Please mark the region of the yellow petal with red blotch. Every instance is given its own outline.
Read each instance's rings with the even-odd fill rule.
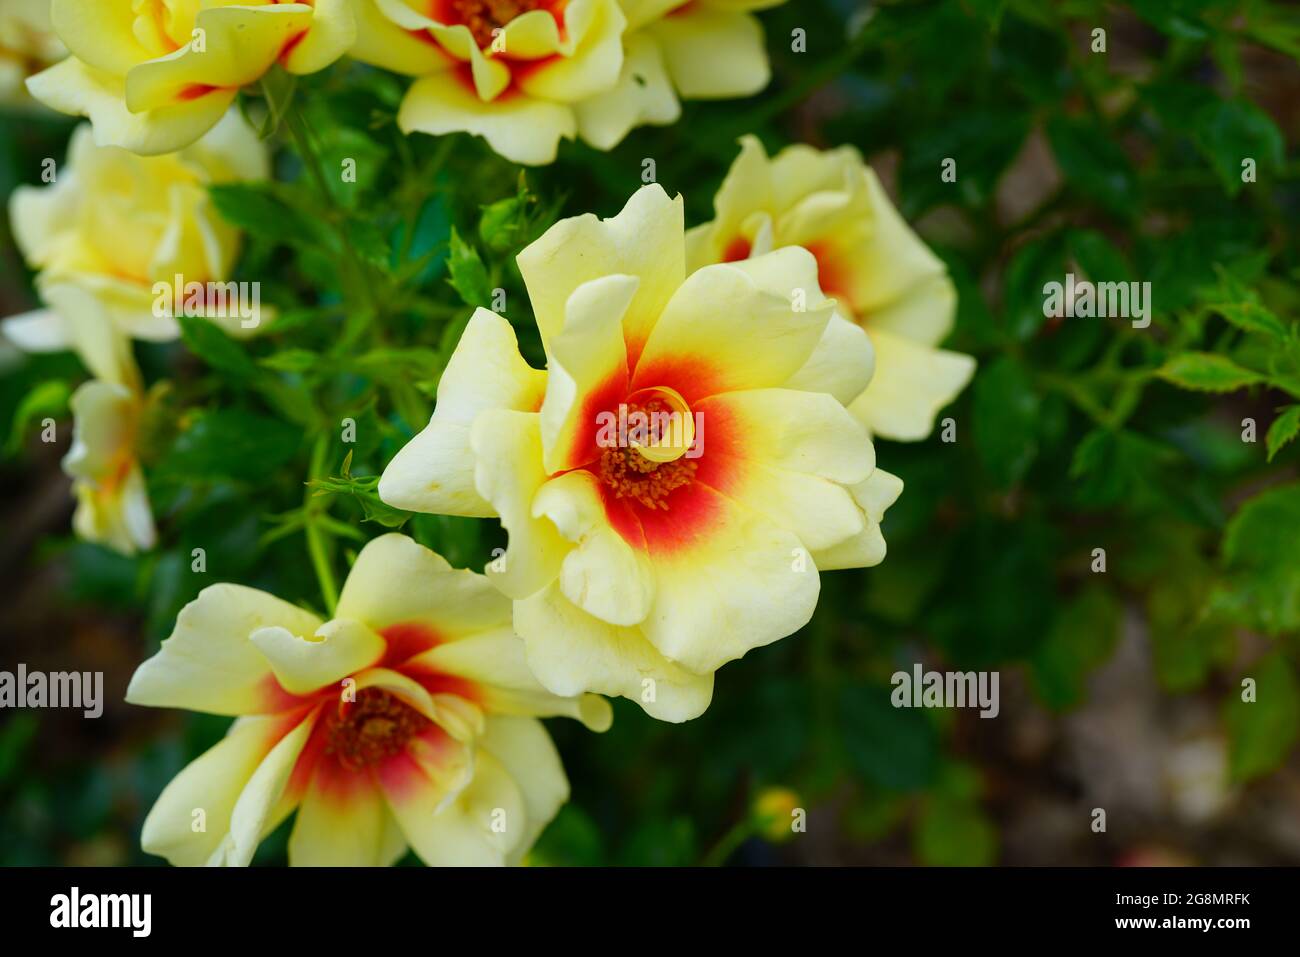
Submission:
[[[288,846],[290,866],[388,866],[406,845],[403,839],[395,853],[392,832],[396,829],[383,794],[371,774],[345,770],[332,760],[319,760],[314,769],[299,806]]]
[[[613,87],[575,104],[579,134],[584,141],[600,150],[609,150],[621,142],[632,129],[643,124],[666,125],[676,122],[681,116],[681,106],[667,73],[659,47],[648,34],[641,32],[625,36],[623,65]]]
[[[96,144],[120,146],[140,155],[159,155],[174,152],[194,142],[220,121],[237,94],[237,89],[215,89],[197,94],[193,98],[142,113],[132,113],[125,105],[125,78],[88,66],[74,57],[69,58],[28,79],[27,86],[32,95],[55,110],[88,117],[92,121]]]
[[[550,519],[564,537],[577,546],[564,557],[560,572],[560,586],[566,598],[584,611],[613,625],[637,625],[648,615],[654,596],[654,575],[643,550],[633,548],[611,527],[604,508],[599,480],[589,471],[582,470],[559,475],[541,487],[534,501],[534,512]]]
[[[497,628],[510,621],[510,603],[482,576],[468,570],[454,570],[444,558],[402,534],[390,533],[369,541],[358,556],[341,590],[336,615],[361,622],[387,639],[391,647],[398,640],[409,643],[414,654],[441,643]]]
[[[72,520],[73,531],[83,540],[102,544],[125,555],[133,555],[139,551],[152,549],[157,538],[143,473],[138,464],[134,464],[116,486],[101,490],[83,483],[74,483],[74,491],[78,504]]]
[[[386,649],[386,642],[371,629],[356,621],[336,618],[324,624],[313,634],[296,634],[279,625],[258,629],[251,634],[250,640],[266,657],[280,685],[292,694],[307,695],[364,669],[382,658]]]
[[[260,841],[276,827],[288,812],[281,799],[297,761],[311,734],[318,713],[314,711],[280,739],[260,763],[240,793],[231,813],[229,831],[208,858],[208,865],[231,866],[248,866]]]
[[[355,60],[409,76],[419,76],[448,69],[457,61],[426,35],[423,28],[416,31],[406,28],[383,14],[375,0],[355,0],[355,13],[357,21],[356,41],[348,51],[348,56]]]
[[[715,220],[693,228],[687,233],[687,259],[690,272],[714,263],[746,258],[751,254],[752,236],[746,235],[745,225],[754,214],[768,211],[772,207],[774,188],[769,161],[761,142],[754,135],[745,135],[740,140],[740,151],[727,173],[714,198]]]
[[[876,362],[875,353],[871,340],[862,328],[847,319],[837,310],[827,325],[822,337],[806,363],[783,384],[783,388],[827,393],[846,406],[866,389],[874,373]]]
[[[792,246],[747,261],[707,266],[688,277],[668,303],[648,339],[632,377],[632,388],[672,387],[692,405],[700,398],[729,391],[777,386],[789,379],[813,354],[835,309],[832,301],[823,297],[817,284],[815,259],[805,250]]]
[[[661,45],[669,72],[678,91],[685,98],[728,98],[748,96],[757,93],[769,84],[771,75],[762,28],[758,21],[748,14],[711,9],[703,4],[697,4],[687,12],[663,18],[646,28]]]
[[[524,837],[527,818],[523,796],[499,760],[479,749],[474,755],[473,776],[468,785],[449,802],[447,792],[410,755],[399,755],[379,765],[376,775],[391,810],[410,845],[428,866],[501,866],[510,852]]]
[[[294,74],[310,74],[326,68],[353,47],[358,35],[356,16],[353,8],[356,0],[314,0],[312,6],[314,11],[309,31],[294,43],[293,39],[283,61],[285,69]]]
[[[255,717],[236,721],[224,738],[185,767],[164,789],[147,816],[143,826],[141,845],[146,852],[164,857],[176,866],[196,866],[204,864],[220,846],[229,830],[232,814],[243,790],[265,758],[297,722],[280,717]],[[202,830],[194,827],[201,810]]]
[[[573,292],[585,282],[612,274],[636,276],[641,282],[624,319],[629,363],[633,363],[652,327],[685,276],[683,204],[680,196],[671,199],[658,183],[641,187],[616,216],[602,220],[591,214],[560,220],[516,257],[544,343],[559,332],[564,325],[566,305]]]
[[[541,722],[528,718],[495,716],[489,719],[480,747],[499,761],[521,792],[524,804],[525,822],[521,839],[508,857],[508,863],[517,864],[569,797],[570,789],[559,754]]]
[[[525,641],[529,666],[540,681],[554,693],[569,696],[586,691],[625,697],[639,704],[651,716],[671,722],[683,722],[703,713],[712,698],[713,673],[695,674],[662,656],[638,628],[613,626],[582,611],[564,597],[557,582],[515,605],[515,629]]]
[[[878,358],[876,374],[865,392],[851,403],[850,410],[873,434],[900,441],[916,441],[926,438],[933,429],[936,414],[956,397],[971,379],[976,363],[972,357],[959,353],[933,348],[889,332],[873,331],[871,335]]]
[[[747,461],[735,468],[723,470],[730,480],[719,484],[719,491],[765,516],[796,535],[805,548],[811,551],[827,548],[858,534],[865,528],[862,516],[850,493],[844,486],[817,476],[771,467],[759,461]]]
[[[587,694],[564,697],[552,694],[543,687],[528,668],[524,644],[508,625],[502,629],[436,647],[406,662],[402,667],[403,672],[418,681],[424,676],[433,676],[430,686],[437,687],[439,676],[452,676],[472,683],[475,700],[491,715],[502,714],[542,717],[564,716],[578,719],[594,732],[607,730],[612,720],[609,704],[597,695]]]
[[[845,568],[871,567],[883,561],[886,553],[886,544],[880,529],[880,523],[887,508],[895,502],[903,489],[903,481],[891,474],[877,468],[865,481],[854,486],[850,490],[855,500],[864,513],[864,528],[857,535],[828,549],[813,552],[812,558],[818,568],[823,571]]]
[[[808,551],[796,535],[765,516],[715,491],[701,487],[698,496],[712,499],[709,525],[695,536],[685,521],[673,548],[657,550],[652,556],[656,578],[655,602],[642,627],[647,638],[661,654],[693,672],[710,672],[753,649],[792,634],[809,621],[819,596],[818,570],[805,560]]]
[[[139,42],[134,30],[137,5],[128,0],[99,0],[90,4],[80,0],[52,0],[50,7],[50,20],[54,30],[72,55],[94,68],[123,75],[133,66],[157,54]]]
[[[847,486],[864,480],[875,466],[875,451],[864,428],[829,394],[780,389],[758,389],[713,396],[696,405],[706,426],[704,454],[699,461],[697,476],[709,483],[713,483],[713,455],[751,460],[782,469],[816,475]]]
[[[435,411],[428,425],[397,453],[381,475],[377,493],[384,502],[405,510],[476,517],[495,517],[495,509],[478,494],[474,484],[474,461],[470,443],[470,427],[479,412],[494,407],[536,412],[546,389],[547,373],[530,368],[519,353],[516,335],[508,320],[494,312],[479,307],[469,321],[439,381]]]
[[[528,597],[556,577],[564,555],[571,548],[549,520],[533,513],[533,497],[549,476],[544,468],[539,414],[502,410],[490,410],[479,414],[471,431],[471,444],[476,458],[476,483],[479,493],[494,506],[510,538],[505,554],[488,565],[486,573],[491,582],[506,595],[515,599]]]
[[[623,64],[623,34],[626,20],[616,0],[575,0],[565,6],[566,31],[565,35],[574,46],[572,52],[538,61],[522,70],[518,79],[520,88],[531,96],[567,103],[574,103],[611,89],[617,81]],[[506,31],[506,50],[512,54],[529,58],[533,55],[513,45],[512,31],[509,25]],[[534,11],[542,16],[535,21],[543,24],[543,18],[554,24],[554,18],[542,11]],[[527,14],[514,22],[520,24],[533,16]]]
[[[568,298],[563,328],[548,344],[548,378],[540,415],[544,468],[549,475],[591,462],[600,452],[595,443],[598,413],[609,411],[627,395],[628,369],[623,322],[640,284],[636,276],[610,275],[581,284]]]
[[[483,137],[497,153],[509,160],[526,165],[539,165],[554,162],[560,138],[572,139],[576,132],[576,121],[572,107],[511,92],[485,103],[472,86],[466,84],[459,69],[420,78],[409,89],[399,109],[398,124],[404,133],[417,132],[438,135],[464,131]]]
[[[870,330],[881,328],[929,345],[937,345],[951,330],[956,298],[944,264],[920,239],[892,204],[873,170],[865,166],[860,174],[864,181],[862,188],[871,213],[869,239],[845,252],[846,281],[858,319]]]
[[[293,706],[298,702],[279,687],[268,661],[249,638],[258,629],[279,625],[296,634],[314,634],[322,623],[316,616],[266,593],[239,585],[220,584],[207,587],[179,612],[173,633],[163,642],[158,652],[139,666],[131,680],[126,697],[129,703],[159,707],[173,707],[226,715],[266,714]]]
[[[291,41],[310,30],[313,20],[312,8],[304,4],[273,4],[255,7],[231,6],[202,9],[197,16],[197,28],[206,34],[202,47],[192,43],[170,54],[137,65],[125,75],[125,105],[134,114],[172,105],[193,95],[195,90],[208,88],[233,89],[256,82],[273,66]]]

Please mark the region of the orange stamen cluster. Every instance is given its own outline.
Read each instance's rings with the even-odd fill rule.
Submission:
[[[326,753],[334,755],[341,764],[350,770],[362,769],[401,752],[410,738],[430,725],[430,720],[388,692],[376,688],[367,688],[358,693],[355,701],[340,703],[337,715],[327,728]]]
[[[631,498],[651,509],[668,509],[667,498],[673,490],[691,483],[697,468],[696,461],[680,458],[669,462],[657,463],[645,457],[634,448],[606,448],[600,457],[597,474],[603,483],[611,489],[616,498]],[[664,412],[665,406],[656,399],[641,406],[629,405],[628,416],[634,411],[644,411],[651,423],[655,423],[654,412]],[[661,436],[654,434],[651,439],[658,440]]]
[[[450,7],[460,22],[468,27],[482,49],[489,47],[494,39],[492,30],[503,28],[514,19],[524,13],[530,12],[543,6],[544,0],[450,0]]]

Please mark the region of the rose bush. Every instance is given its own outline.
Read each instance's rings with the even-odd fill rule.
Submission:
[[[0,0],[0,79],[26,78],[33,97],[1,115],[0,421],[5,427],[2,625],[11,659],[106,674],[103,722],[22,711],[0,726],[0,862],[429,864],[814,862],[1098,863],[1188,855],[1206,861],[1292,862],[1275,841],[1294,805],[1281,782],[1300,730],[1295,660],[1300,389],[1293,280],[1295,32],[1283,5],[1004,4],[733,0],[319,0],[301,3],[52,0],[49,24],[68,55]],[[895,679],[945,671],[1000,678],[1001,698],[985,710],[901,706]],[[1144,317],[1047,308],[1053,285],[1140,293]],[[1110,811],[1107,837],[1082,843],[1086,813]],[[261,319],[231,313],[247,292]]]

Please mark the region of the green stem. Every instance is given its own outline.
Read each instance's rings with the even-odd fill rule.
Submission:
[[[322,597],[329,615],[334,616],[338,599],[338,590],[332,567],[327,553],[326,532],[320,521],[322,506],[319,498],[314,495],[309,482],[303,504],[304,528],[310,557],[318,580]],[[322,435],[317,440],[313,449],[309,471],[309,479],[324,478],[324,465],[329,443],[329,435]]]
[[[702,866],[709,867],[721,867],[726,861],[742,843],[755,833],[756,827],[753,818],[747,817],[731,828],[705,856],[702,862]]]
[[[304,165],[314,182],[323,202],[328,206],[330,215],[326,217],[337,234],[344,254],[340,266],[341,270],[351,271],[365,301],[354,306],[345,320],[344,330],[332,352],[336,355],[347,354],[372,320],[377,319],[383,312],[382,299],[373,286],[369,267],[356,250],[345,221],[346,213],[339,205],[330,188],[319,154],[312,141],[311,134],[297,101],[291,101],[283,119]],[[350,284],[345,282],[341,286],[346,299]]]

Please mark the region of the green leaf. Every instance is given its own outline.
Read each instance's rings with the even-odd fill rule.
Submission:
[[[938,734],[926,714],[920,709],[895,708],[890,701],[892,690],[891,686],[871,683],[849,685],[844,688],[839,703],[845,750],[851,767],[869,783],[894,791],[911,791],[923,789],[935,780],[939,767]]]
[[[529,192],[526,182],[521,174],[517,195],[504,199],[483,207],[478,229],[480,238],[486,248],[497,254],[505,253],[521,244],[528,236],[529,214],[536,203],[536,198]]]
[[[1235,781],[1246,781],[1271,772],[1281,766],[1300,734],[1300,687],[1289,663],[1283,654],[1275,653],[1258,662],[1242,677],[1254,679],[1255,701],[1243,701],[1244,689],[1239,686],[1230,693],[1223,706],[1223,718],[1229,740],[1229,771]]]
[[[1265,335],[1278,340],[1285,339],[1288,334],[1288,327],[1283,321],[1268,309],[1255,302],[1243,302],[1218,306],[1218,312],[1230,323],[1243,331]]]
[[[1238,622],[1273,635],[1300,630],[1300,485],[1294,482],[1266,490],[1243,504],[1229,523],[1223,540],[1223,556],[1227,579],[1213,595],[1214,607],[1230,615]]]
[[[1067,249],[1064,234],[1057,233],[1025,244],[1016,252],[1006,270],[1004,293],[1004,324],[1011,336],[1018,341],[1027,341],[1040,331],[1047,321],[1044,311],[1045,297],[1044,288],[1047,283],[1064,281],[1067,270]]]
[[[1110,506],[1122,502],[1129,505],[1140,505],[1149,498],[1151,488],[1160,484],[1161,470],[1178,456],[1173,450],[1135,432],[1097,427],[1084,436],[1076,448],[1069,472],[1070,478],[1076,481],[1079,501],[1086,506]]]
[[[379,476],[346,476],[332,477],[312,481],[310,486],[320,494],[341,494],[351,496],[362,509],[364,520],[374,522],[388,528],[399,528],[411,518],[412,513],[388,505],[379,498],[377,490]]]
[[[491,290],[487,271],[476,248],[463,241],[453,226],[450,237],[450,247],[447,259],[450,285],[455,289],[464,303],[473,307],[486,307],[491,299]]]
[[[1247,100],[1217,101],[1198,112],[1194,134],[1197,146],[1206,157],[1229,195],[1235,195],[1246,185],[1243,181],[1243,161],[1250,159],[1259,167],[1277,168],[1282,164],[1285,147],[1284,137],[1267,113]]]
[[[1047,131],[1053,154],[1066,177],[1081,195],[1094,199],[1115,214],[1126,217],[1131,216],[1137,206],[1137,179],[1126,154],[1104,129],[1089,121],[1058,115],[1048,121]]]
[[[324,225],[316,218],[309,217],[279,197],[269,183],[228,183],[208,187],[213,202],[223,219],[232,225],[245,230],[262,241],[295,245],[321,245],[324,237]]]
[[[240,344],[226,334],[214,323],[204,318],[178,315],[177,320],[180,326],[183,339],[188,348],[215,370],[226,373],[238,379],[248,379],[258,375],[258,367]]]
[[[292,372],[296,373],[323,369],[329,361],[325,356],[307,349],[294,348],[287,349],[260,360],[259,364],[264,367],[278,371]]]
[[[226,478],[249,481],[265,480],[268,473],[287,463],[297,453],[302,437],[301,428],[280,420],[237,409],[224,409],[204,413],[179,436],[159,467],[161,471],[176,477],[207,480]]]
[[[598,866],[604,863],[603,839],[600,829],[587,813],[575,804],[569,803],[564,805],[543,832],[534,848],[528,852],[528,864],[547,867],[564,866]]]
[[[1300,431],[1300,404],[1288,406],[1270,426],[1266,437],[1268,462],[1271,462],[1280,449],[1296,438]]]
[[[1264,377],[1258,373],[1240,366],[1223,356],[1211,353],[1189,352],[1170,358],[1155,374],[1184,389],[1217,393],[1224,393],[1265,381]]]
[[[1083,700],[1085,683],[1090,672],[1102,664],[1110,657],[1119,636],[1121,605],[1105,587],[1093,584],[1089,586],[1063,609],[1046,641],[1037,648],[1031,660],[1034,686],[1048,707],[1059,710],[1077,705]]]
[[[914,853],[921,863],[932,866],[973,867],[989,866],[996,863],[998,841],[995,827],[976,802],[944,796],[928,798],[923,804],[913,836]]]
[[[14,412],[10,433],[4,449],[5,455],[15,455],[20,450],[31,423],[48,418],[57,419],[66,417],[71,393],[69,385],[61,380],[47,380],[36,385],[24,395]]]
[[[1038,452],[1038,417],[1040,402],[1027,373],[1019,363],[1007,356],[997,360],[976,378],[974,387],[973,430],[976,447],[986,470],[997,485],[1006,489],[1023,478]]]

